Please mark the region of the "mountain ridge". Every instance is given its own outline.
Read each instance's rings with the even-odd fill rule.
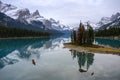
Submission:
[[[101,20],[96,24],[99,26],[98,30],[106,29],[112,27],[117,27],[115,26],[120,27],[120,13],[118,11],[115,15],[114,13],[111,17],[105,17],[101,18]]]
[[[40,30],[52,33],[66,33],[67,30],[69,33],[70,29],[70,28],[60,23],[60,22],[53,19],[52,18],[48,19],[47,19],[40,15],[39,11],[37,9],[35,12],[31,13],[29,9],[27,8],[20,9],[10,4],[7,4],[0,1],[0,12],[7,15],[8,16],[9,16],[9,20],[11,18],[12,20],[16,22],[17,21],[22,24],[22,22],[25,27],[25,24],[28,28],[28,25],[34,28],[36,28],[36,30]],[[7,18],[8,18],[8,17],[4,17]],[[1,22],[3,22],[2,20]]]

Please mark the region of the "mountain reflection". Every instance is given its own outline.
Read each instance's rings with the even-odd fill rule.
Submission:
[[[24,53],[24,56],[22,56],[20,57],[25,57],[25,56],[26,55],[24,51],[30,46],[33,48],[39,48],[43,46],[43,44],[46,44],[44,43],[50,39],[48,38],[37,38],[35,39],[1,39],[0,42],[0,58],[1,58],[7,55],[13,51],[15,50],[19,50],[23,55]],[[27,56],[29,56],[28,54]]]
[[[7,65],[12,64],[13,64],[20,61],[22,59],[30,59],[28,58],[32,55],[30,54],[35,55],[33,54],[37,55],[38,58],[40,55],[41,54],[36,54],[40,52],[39,51],[35,49],[39,48],[38,49],[42,47],[49,39],[50,38],[36,38],[34,39],[1,39],[0,42],[0,68],[2,68]]]
[[[58,37],[60,38],[43,38],[27,39],[1,39],[0,42],[0,68],[1,70],[4,66],[16,63],[24,59],[25,60],[29,60],[30,58],[30,61],[32,57],[32,59],[36,58],[39,59],[41,54],[43,54],[45,50],[46,51],[53,50],[55,49],[62,48],[64,42],[68,42],[68,38],[64,37],[66,38],[62,37]]]
[[[74,58],[72,59],[77,58],[79,67],[79,71],[82,72],[87,72],[91,64],[92,66],[94,59],[94,54],[90,53],[80,52],[74,51],[76,50],[71,50],[71,53],[73,57]]]

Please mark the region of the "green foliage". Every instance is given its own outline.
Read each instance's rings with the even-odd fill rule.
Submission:
[[[71,42],[74,43],[76,42],[76,32],[73,28],[71,35]]]
[[[80,45],[85,44],[92,45],[92,44],[94,40],[94,31],[92,27],[91,27],[89,23],[87,23],[87,27],[88,27],[86,31],[84,27],[84,26],[80,21],[79,29],[78,27],[77,37],[76,34],[76,32],[74,31],[72,31],[72,34],[75,34],[75,35],[71,35],[72,44],[73,43],[75,43]],[[75,32],[75,33],[74,33],[74,32]]]
[[[93,43],[94,39],[94,31],[90,24],[88,23],[87,22],[88,32],[87,44],[91,44],[90,45]]]
[[[108,29],[100,30],[96,32],[95,31],[95,36],[102,37],[117,36],[119,36],[120,34],[120,27],[111,27]]]
[[[73,36],[74,39],[74,42],[76,42],[76,31],[74,29],[73,34],[74,38]]]
[[[85,29],[82,23],[80,21],[80,24],[78,30],[77,38],[77,42],[80,46],[83,42],[83,40]]]
[[[2,38],[15,37],[38,37],[45,36],[49,36],[50,34],[46,32],[42,32],[29,30],[21,29],[16,28],[12,28],[4,27],[0,26],[0,37]]]

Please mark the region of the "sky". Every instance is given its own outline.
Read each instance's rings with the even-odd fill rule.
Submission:
[[[53,19],[58,20],[62,23],[69,26],[75,26],[79,24],[80,20],[83,22],[85,22],[89,21],[95,23],[99,21],[102,17],[108,17],[117,12],[120,12],[120,0],[1,0],[2,2],[11,4],[16,6],[21,9],[22,8],[27,8],[32,12],[36,11],[34,10],[39,10],[40,14],[46,18],[55,18]]]

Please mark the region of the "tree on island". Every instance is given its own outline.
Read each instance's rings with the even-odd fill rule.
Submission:
[[[87,22],[87,31],[88,29],[87,33],[88,37],[87,40],[87,44],[92,45],[92,44],[94,40],[94,31],[90,24]]]
[[[77,38],[77,42],[80,46],[84,41],[83,38],[85,35],[84,36],[85,30],[84,26],[80,21],[80,24],[78,30]]]
[[[76,38],[76,32],[73,28],[71,35],[71,42],[74,43],[75,43],[77,39]]]
[[[88,45],[92,45],[92,44],[94,40],[94,31],[90,24],[87,22],[87,28],[86,30],[84,26],[80,21],[80,23],[77,33],[76,32],[73,28],[73,30],[71,34],[72,34],[71,37],[71,39],[72,43],[80,45],[87,44]],[[77,35],[76,36],[76,34],[77,34]]]

